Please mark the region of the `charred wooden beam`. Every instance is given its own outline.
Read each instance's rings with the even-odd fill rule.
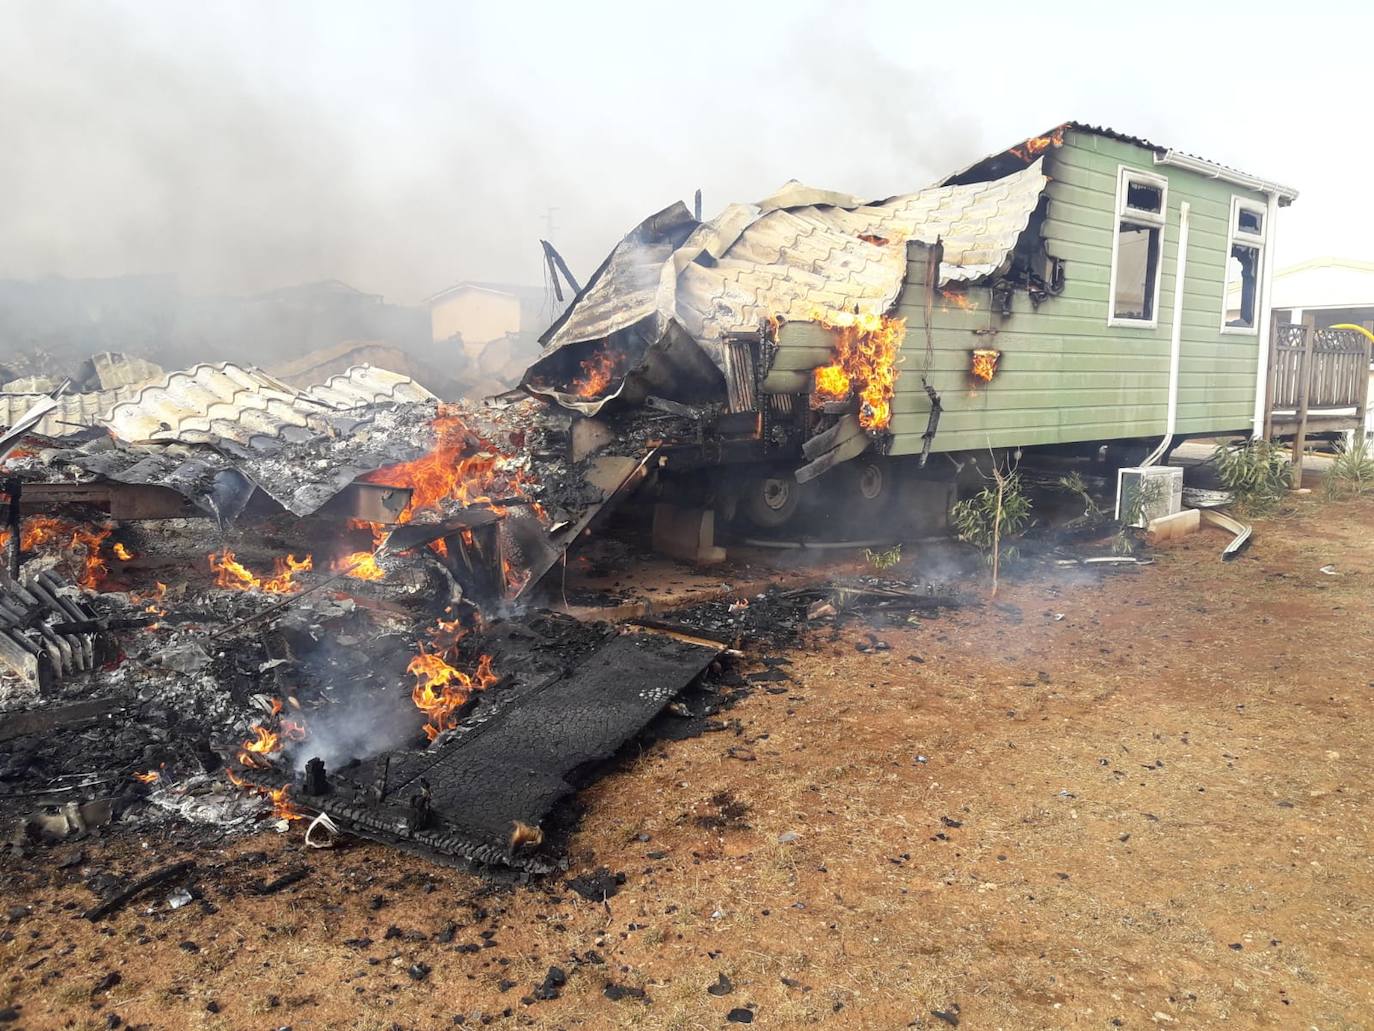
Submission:
[[[193,870],[196,866],[195,860],[185,860],[157,870],[133,882],[82,914],[85,919],[95,922],[117,911],[141,893]]]

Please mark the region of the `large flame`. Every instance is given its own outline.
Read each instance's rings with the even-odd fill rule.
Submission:
[[[419,459],[380,468],[362,478],[366,482],[411,488],[412,494],[409,504],[396,521],[400,523],[411,522],[419,512],[441,509],[447,501],[464,506],[490,501],[493,493],[499,490],[503,496],[518,496],[527,477],[522,471],[503,467],[503,457],[492,445],[476,437],[458,414],[442,406],[433,423],[437,445]]]
[[[624,354],[608,349],[600,351],[580,363],[581,374],[572,381],[568,390],[579,397],[591,399],[599,397],[604,394],[612,382],[620,373],[624,364]]]
[[[297,574],[313,569],[312,555],[298,560],[293,554],[274,560],[274,575],[267,578],[261,578],[237,561],[235,554],[227,545],[221,552],[212,552],[208,557],[210,568],[216,575],[216,586],[237,590],[254,590],[274,594],[285,594],[296,593],[302,586],[294,580]]]
[[[336,571],[347,571],[347,575],[353,578],[366,581],[378,581],[386,576],[372,551],[358,551],[345,556],[337,560],[334,565]]]
[[[109,570],[105,557],[101,553],[102,545],[112,532],[112,528],[89,527],[51,516],[30,516],[23,521],[20,533],[20,546],[22,551],[32,551],[48,546],[57,547],[69,555],[73,564],[80,561],[80,572],[77,577],[77,583],[91,590],[99,590]],[[8,546],[10,539],[9,531],[0,531],[0,552]]]
[[[830,365],[815,369],[812,395],[819,400],[842,400],[857,392],[860,401],[859,420],[864,429],[874,431],[885,429],[891,422],[891,404],[899,371],[897,365],[900,347],[905,331],[905,318],[867,313],[826,312],[813,316],[813,321],[836,331],[835,359]]]
[[[422,649],[409,663],[407,670],[417,681],[412,692],[413,703],[426,715],[427,721],[424,730],[429,740],[433,740],[442,732],[456,725],[455,713],[474,693],[485,689],[500,678],[493,671],[491,655],[482,655],[474,672],[470,675],[452,666],[440,654]]]

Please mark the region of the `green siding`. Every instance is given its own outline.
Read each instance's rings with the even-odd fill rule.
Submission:
[[[1015,295],[1010,318],[991,313],[988,287],[972,287],[973,312],[937,304],[933,314],[934,351],[929,376],[945,407],[932,449],[942,451],[1163,435],[1166,417],[1171,320],[1180,203],[1190,202],[1190,239],[1184,295],[1181,372],[1177,426],[1178,433],[1247,431],[1252,419],[1258,342],[1257,336],[1220,333],[1228,220],[1233,194],[1263,201],[1262,195],[1178,169],[1154,165],[1152,152],[1120,141],[1072,131],[1046,159],[1049,205],[1043,232],[1049,253],[1065,260],[1066,292],[1033,309],[1024,291]],[[1158,325],[1154,330],[1106,326],[1118,165],[1123,164],[1162,176],[1169,181],[1162,271],[1157,289]],[[930,406],[919,381],[925,354],[923,256],[912,261],[899,310],[909,321],[892,427],[894,454],[919,452]],[[783,346],[774,368],[803,370],[830,360],[827,347],[798,335],[797,346]],[[1003,352],[998,374],[989,385],[976,384],[967,373],[971,348],[993,346]],[[976,336],[977,329],[998,331]]]

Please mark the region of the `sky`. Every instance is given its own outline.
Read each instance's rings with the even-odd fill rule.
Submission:
[[[258,2],[2,0],[0,17],[0,279],[173,273],[189,292],[242,293],[333,277],[408,304],[462,279],[538,285],[544,277],[538,238],[548,235],[584,280],[620,237],[646,216],[702,188],[705,212],[767,196],[789,178],[872,198],[912,191],[980,157],[1071,119],[1113,127],[1298,188],[1300,197],[1278,223],[1277,267],[1325,254],[1374,260],[1374,208],[1361,191],[1374,164],[1369,71],[1340,42],[1372,38],[1374,6],[1347,4],[1140,4],[987,2],[959,7],[924,3],[628,3]]]

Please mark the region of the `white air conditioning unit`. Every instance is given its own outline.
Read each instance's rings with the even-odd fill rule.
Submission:
[[[1118,471],[1115,518],[1134,527],[1145,527],[1154,519],[1178,513],[1182,508],[1183,470],[1177,467],[1159,466],[1123,468]]]

